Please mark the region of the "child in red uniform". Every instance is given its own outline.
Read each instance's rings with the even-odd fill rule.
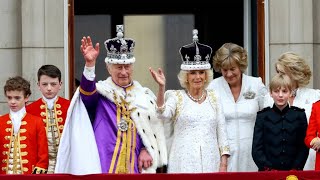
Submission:
[[[25,105],[31,93],[30,87],[30,83],[18,75],[17,77],[9,78],[6,82],[4,89],[10,111],[9,113],[0,117],[0,150],[1,174],[29,174],[33,173],[35,174],[46,173],[48,166],[48,147],[46,134],[43,126],[42,119],[36,116],[26,113]]]
[[[316,155],[315,170],[320,170],[320,137],[319,139],[320,133],[320,101],[316,101],[318,102],[313,103],[310,117],[305,139],[305,144],[310,148],[311,148],[316,151]]]
[[[40,67],[37,74],[38,78],[38,87],[42,94],[42,98],[40,98],[26,107],[27,112],[37,116],[41,117],[44,123],[46,130],[48,143],[49,157],[49,162],[48,173],[54,173],[56,162],[56,158],[59,144],[66,117],[67,112],[70,102],[70,101],[59,96],[58,97],[58,92],[60,91],[62,83],[61,78],[61,71],[56,66],[52,65],[44,65]]]

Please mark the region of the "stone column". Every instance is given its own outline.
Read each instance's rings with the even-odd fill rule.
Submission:
[[[64,72],[64,43],[63,14],[64,0],[23,0],[21,3],[22,25],[22,75],[29,80],[30,80],[32,88],[32,94],[30,98],[30,102],[42,96],[37,87],[37,71],[43,64],[52,64],[57,66],[62,71],[62,80],[64,80],[65,73]],[[62,88],[59,95],[64,96],[64,88]]]
[[[313,28],[313,35],[314,39],[313,50],[313,72],[316,72],[314,73],[313,74],[313,80],[314,88],[320,89],[320,73],[318,73],[320,70],[320,10],[319,12],[320,6],[320,1],[318,0],[313,0]]]
[[[0,115],[4,114],[9,112],[9,109],[7,105],[3,90],[4,85],[6,80],[10,77],[18,75],[21,75],[21,13],[20,9],[21,5],[21,0],[0,0],[0,22],[1,26],[0,41],[0,61],[1,65],[0,88]]]
[[[314,62],[314,55],[313,50],[314,46],[313,41],[313,26],[314,22],[313,11],[313,0],[269,0],[270,18],[269,26],[270,28],[270,65],[270,79],[275,73],[275,69],[274,64],[278,57],[283,53],[287,51],[291,51],[295,52],[304,58],[312,69]],[[313,87],[313,80],[312,78],[308,87]]]

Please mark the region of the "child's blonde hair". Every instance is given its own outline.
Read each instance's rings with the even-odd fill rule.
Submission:
[[[289,76],[285,74],[278,74],[278,73],[274,76],[273,77],[270,82],[269,87],[270,92],[272,92],[274,90],[278,89],[282,87],[287,88],[290,90],[288,91],[292,91],[292,82]]]

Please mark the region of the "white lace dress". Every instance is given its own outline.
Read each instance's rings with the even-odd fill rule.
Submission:
[[[167,121],[176,115],[176,119],[171,121],[173,129],[172,134],[172,144],[169,150],[168,173],[194,173],[215,172],[219,172],[220,158],[221,154],[229,154],[229,151],[225,126],[225,120],[223,114],[222,114],[215,96],[207,97],[203,103],[199,104],[191,100],[184,91],[166,91],[166,100],[164,112],[159,113],[159,117]]]

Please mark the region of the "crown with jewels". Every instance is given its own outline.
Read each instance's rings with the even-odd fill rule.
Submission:
[[[128,38],[124,38],[123,29],[123,25],[117,25],[116,28],[117,33],[117,37],[115,38],[109,39],[104,42],[106,50],[107,50],[107,58],[106,56],[105,61],[106,63],[117,64],[131,64],[135,62],[135,58],[133,52],[135,45],[135,41],[132,39]]]
[[[212,52],[212,48],[209,46],[198,42],[198,31],[199,30],[195,29],[192,31],[193,35],[193,43],[186,45],[182,46],[179,51],[180,54],[182,59],[181,70],[204,70],[212,68],[209,62]]]

